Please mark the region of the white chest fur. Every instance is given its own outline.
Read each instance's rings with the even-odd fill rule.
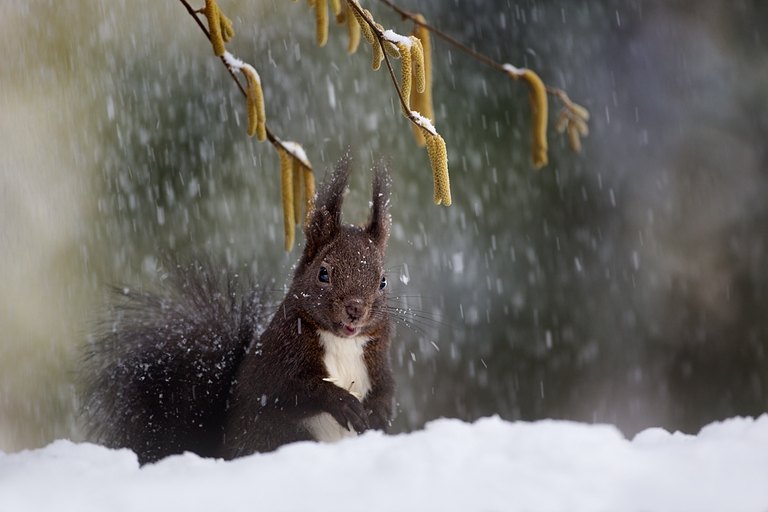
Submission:
[[[365,363],[363,350],[370,338],[362,336],[343,338],[326,331],[320,331],[319,338],[320,343],[324,350],[323,361],[329,375],[328,381],[348,391],[362,401],[370,390],[371,384],[367,367]],[[306,419],[305,425],[316,440],[326,442],[331,442],[356,435],[354,430],[348,430],[341,426],[329,413],[322,413]]]

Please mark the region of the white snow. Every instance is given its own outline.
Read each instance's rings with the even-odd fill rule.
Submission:
[[[390,29],[383,31],[383,38],[388,41],[396,45],[401,44],[405,45],[405,47],[410,49],[413,43],[409,37],[400,34]]]
[[[736,418],[706,426],[696,437],[652,428],[627,441],[613,426],[582,424],[562,421],[508,422],[493,417],[469,424],[456,420],[438,420],[416,433],[388,436],[373,432],[333,444],[298,443],[269,454],[259,454],[229,462],[200,458],[188,453],[140,468],[132,452],[61,440],[39,450],[0,455],[0,511],[102,512],[107,511],[267,511],[300,510],[344,512],[441,511],[692,511],[765,512],[768,508],[768,414],[756,419]]]
[[[511,64],[507,63],[506,63],[502,65],[503,68],[508,74],[521,76],[525,73],[525,68],[519,68]]]
[[[422,115],[418,111],[412,110],[410,112],[415,122],[420,126],[425,129],[433,135],[437,135],[436,130],[430,119]]]
[[[293,157],[297,159],[306,167],[310,169],[313,167],[310,164],[307,156],[302,146],[296,142],[290,141],[283,141],[278,139],[281,144],[286,151],[290,153]]]
[[[250,72],[252,77],[254,77],[259,84],[261,83],[260,76],[253,66],[239,59],[232,54],[228,51],[225,51],[222,57],[227,65],[231,68],[246,74]],[[243,70],[247,70],[244,72]]]

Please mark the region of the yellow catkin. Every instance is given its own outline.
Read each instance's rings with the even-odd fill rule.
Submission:
[[[412,83],[412,71],[411,50],[406,43],[400,41],[397,45],[399,51],[401,55],[401,82],[400,86],[402,95],[407,107],[406,115],[410,115],[410,102]]]
[[[371,28],[364,18],[357,9],[361,7],[355,0],[354,4],[358,8],[350,6],[350,9],[358,23],[360,27],[361,33],[368,43],[372,45],[376,44],[376,40],[374,36]]]
[[[375,44],[376,40],[373,34],[372,30],[370,26],[357,10],[352,9],[358,23],[361,29],[361,33],[368,43],[372,45]]]
[[[304,205],[303,190],[303,173],[300,162],[295,158],[291,158],[292,162],[292,183],[293,193],[292,197],[293,201],[293,212],[294,210],[293,219],[295,224],[298,224],[302,218],[302,209]]]
[[[411,108],[417,111],[423,116],[434,122],[435,118],[434,116],[432,96],[432,68],[431,43],[429,31],[422,26],[417,24],[414,30],[413,34],[421,43],[424,65],[424,92],[420,94],[417,90],[413,89],[411,95]],[[418,146],[424,146],[426,141],[422,128],[414,126],[413,130]],[[425,18],[420,14],[416,14],[416,20],[422,23],[426,23]]]
[[[264,141],[267,137],[266,128],[265,109],[262,89],[259,86],[257,90],[258,96],[256,100],[257,112],[257,118],[258,120],[256,128],[256,137],[258,141]]]
[[[376,22],[373,17],[372,13],[367,9],[363,9],[364,17],[374,25],[378,30],[383,31],[383,29],[382,25]],[[370,22],[369,25],[370,27]],[[373,32],[373,27],[372,30]]]
[[[292,162],[293,158],[282,148],[278,148],[278,152],[280,161],[281,179],[281,188],[282,202],[284,221],[285,251],[289,251],[293,248],[295,233],[294,207],[293,198],[293,186],[292,182],[293,174]]]
[[[372,45],[372,70],[378,70],[381,66],[381,64],[384,58],[384,54],[380,44],[377,40]]]
[[[228,42],[232,39],[234,35],[234,31],[232,21],[226,16],[223,13],[219,12],[220,25],[222,36],[224,42]]]
[[[548,108],[546,88],[537,74],[529,69],[524,69],[521,77],[528,83],[530,91],[530,101],[532,113],[532,159],[535,168],[540,168],[548,163],[547,129],[548,115]]]
[[[374,34],[374,30],[370,25],[367,20],[374,20],[369,10],[363,10],[364,15],[362,16],[355,10],[357,14],[359,23],[364,36],[371,45],[372,49],[372,69],[377,70],[379,69],[384,58],[384,54],[380,43],[378,39]],[[380,25],[376,24],[377,28]]]
[[[573,124],[575,124],[580,136],[585,137],[589,135],[589,129],[587,124],[584,119],[579,117],[575,117],[572,121]]]
[[[423,147],[426,143],[426,139],[422,129],[417,126],[413,126],[413,132],[416,142],[419,147]],[[412,95],[412,108],[419,112],[418,105],[414,100]]]
[[[309,222],[310,217],[314,208],[315,188],[315,184],[313,171],[309,168],[303,165],[301,165],[303,173],[305,208],[305,224]]]
[[[331,0],[331,9],[333,13],[337,18],[342,15],[342,7],[341,0]]]
[[[260,86],[256,88],[257,97],[256,98],[256,112],[258,120],[256,124],[256,139],[262,142],[267,139],[267,115],[266,110],[264,107],[264,91],[261,90],[261,84],[258,85]]]
[[[210,36],[210,38],[215,56],[222,56],[225,51],[224,38],[222,34],[221,19],[221,12],[215,0],[205,0],[205,4],[204,13],[207,19]]]
[[[257,116],[256,137],[258,141],[263,141],[267,138],[266,131],[266,122],[265,105],[263,91],[259,80],[258,85],[255,90],[256,94],[254,100],[256,107]]]
[[[246,96],[247,114],[248,125],[247,128],[247,134],[250,136],[254,136],[257,130],[258,118],[258,110],[256,106],[257,91],[259,87],[258,82],[250,73],[246,72],[247,82],[247,92]]]
[[[352,54],[356,52],[360,42],[361,31],[361,27],[356,17],[345,11],[346,15],[345,16],[346,23],[349,39],[347,50],[348,54]],[[346,10],[350,9],[347,5]]]
[[[246,100],[248,116],[248,125],[247,132],[249,136],[256,136],[259,141],[266,140],[266,120],[264,99],[263,92],[259,78],[250,67],[245,66],[240,69],[247,76],[247,89]]]
[[[397,46],[393,43],[384,39],[384,48],[387,54],[391,57],[396,58],[400,58],[400,52]]]
[[[327,0],[315,0],[314,2],[316,21],[316,39],[318,46],[323,47],[327,43],[328,35],[328,27],[329,23],[328,16]]]
[[[446,145],[444,139],[438,134],[426,134],[426,146],[433,173],[434,187],[434,202],[438,205],[451,206],[451,200],[450,183],[449,179],[447,153]]]
[[[415,89],[417,93],[423,93],[426,86],[426,82],[424,68],[424,58],[422,45],[419,39],[414,36],[410,36],[411,44],[411,48],[410,50],[413,67],[414,80],[413,81]]]
[[[582,106],[571,102],[570,107],[574,114],[585,121],[588,121],[590,117],[589,111]]]
[[[384,50],[391,58],[400,58],[400,51],[396,44],[384,38],[383,43]],[[385,31],[384,27],[379,23],[375,21],[375,26],[378,31],[378,33],[383,34]],[[371,13],[366,8],[365,12],[369,19],[373,19]]]

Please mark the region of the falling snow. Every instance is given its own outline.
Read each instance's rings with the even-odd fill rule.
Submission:
[[[686,8],[660,1],[444,2],[413,0],[406,7],[497,62],[535,70],[549,86],[562,88],[592,114],[581,154],[572,154],[564,137],[549,129],[549,166],[534,172],[530,162],[530,109],[526,85],[434,38],[434,120],[448,146],[453,202],[451,208],[435,208],[430,164],[401,111],[386,68],[372,72],[368,44],[348,56],[346,29],[333,23],[325,48],[315,45],[315,19],[306,2],[220,2],[236,26],[230,65],[250,65],[261,73],[269,128],[312,168],[319,183],[342,153],[349,152],[356,172],[344,206],[345,221],[366,223],[369,169],[382,159],[393,169],[392,232],[387,258],[388,304],[396,320],[391,356],[398,386],[394,432],[417,434],[333,447],[305,446],[229,465],[185,456],[140,471],[128,454],[61,442],[46,449],[2,459],[18,479],[59,476],[62,488],[84,486],[100,497],[97,461],[126,478],[106,485],[131,503],[130,485],[146,485],[157,474],[176,486],[187,473],[220,471],[249,489],[231,468],[280,461],[334,454],[328,469],[336,469],[337,456],[371,453],[380,470],[401,464],[375,449],[429,442],[451,453],[440,432],[452,425],[489,460],[535,488],[534,475],[560,486],[562,497],[574,496],[557,478],[559,467],[525,457],[531,481],[512,456],[474,438],[493,429],[534,442],[525,429],[546,429],[546,424],[440,424],[420,433],[428,421],[446,416],[468,421],[496,414],[508,420],[557,418],[613,424],[628,438],[650,426],[693,433],[714,420],[765,413],[768,400],[768,318],[763,312],[768,279],[766,143],[768,139],[765,10],[762,2],[696,1]],[[139,9],[129,0],[100,0],[85,11],[77,2],[41,2],[4,0],[0,40],[8,49],[0,67],[0,270],[0,448],[8,451],[44,446],[56,439],[85,439],[77,417],[77,363],[110,285],[135,290],[163,286],[165,258],[210,258],[269,289],[269,307],[281,299],[299,254],[283,252],[278,159],[272,146],[247,137],[245,99],[181,2],[152,2]],[[597,474],[609,476],[655,455],[652,440],[681,453],[713,438],[668,435],[624,441],[615,432],[578,426],[616,447],[617,467],[606,461]],[[695,473],[702,501],[718,490],[732,500],[757,496],[747,487],[756,465],[690,468],[682,456],[668,465]],[[659,497],[671,509],[708,509],[689,499],[692,484],[659,462],[654,468],[670,478],[670,486],[632,494],[638,504]],[[413,28],[379,1],[365,4],[392,33],[407,34]],[[28,498],[55,499],[40,483]],[[582,459],[569,478],[591,474]],[[563,105],[550,94],[550,121]],[[468,452],[452,462],[475,466]],[[746,482],[740,494],[734,491],[737,476]]]

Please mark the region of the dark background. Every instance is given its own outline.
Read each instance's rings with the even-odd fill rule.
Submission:
[[[447,209],[432,205],[432,177],[425,151],[416,146],[385,70],[371,72],[367,45],[348,57],[344,27],[332,26],[327,48],[314,46],[314,19],[305,2],[221,0],[221,7],[235,22],[236,37],[228,49],[257,68],[264,86],[269,126],[280,138],[301,142],[320,177],[349,146],[357,166],[345,211],[348,222],[362,222],[366,218],[370,167],[376,158],[388,158],[394,175],[394,228],[388,256],[391,293],[409,312],[399,319],[393,354],[398,384],[398,431],[412,430],[441,415],[469,420],[495,413],[512,420],[557,418],[617,424],[627,436],[651,425],[694,432],[707,423],[735,415],[758,415],[768,410],[766,283],[768,69],[765,65],[768,6],[760,1],[400,1],[402,7],[423,13],[430,22],[497,60],[535,69],[547,84],[562,88],[593,114],[582,154],[574,155],[550,128],[550,165],[536,172],[531,166],[528,89],[439,41],[434,41],[436,125],[448,144],[454,205]],[[237,268],[244,266],[269,288],[281,290],[299,253],[283,253],[277,156],[270,145],[246,138],[244,100],[181,3],[101,2],[87,12],[46,1],[13,1],[3,6],[13,23],[3,40],[21,50],[2,63],[3,104],[18,106],[3,127],[4,240],[5,303],[5,375],[0,382],[0,438],[9,447],[32,445],[63,435],[78,437],[72,381],[77,350],[104,298],[107,283],[149,286],[157,282],[159,255],[170,250],[184,258],[203,253]],[[364,3],[384,25],[405,34],[412,29],[379,2]],[[22,213],[32,200],[51,208],[42,218]],[[560,106],[551,98],[551,120]]]

